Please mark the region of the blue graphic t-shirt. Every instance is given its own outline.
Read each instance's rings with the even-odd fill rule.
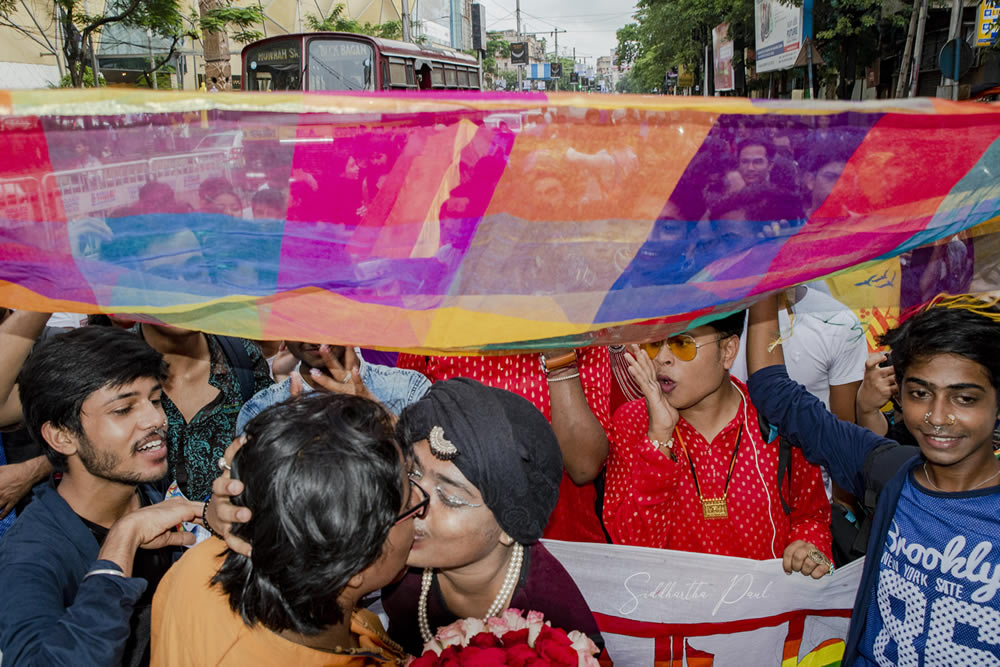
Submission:
[[[867,612],[865,630],[860,642],[858,665],[905,666],[1000,666],[1000,487],[957,493],[934,492],[914,482],[914,476],[923,474],[918,466],[907,479],[898,503],[879,566],[878,587]]]

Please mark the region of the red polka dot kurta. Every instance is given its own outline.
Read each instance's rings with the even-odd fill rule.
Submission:
[[[624,404],[614,415],[604,507],[604,523],[614,543],[765,560],[782,557],[786,545],[798,539],[810,542],[831,558],[830,511],[819,468],[808,463],[798,448],[792,448],[791,483],[784,484],[784,495],[793,511],[787,516],[777,493],[778,442],[765,443],[758,425],[756,409],[748,405],[745,424],[743,402],[734,417],[710,443],[682,418],[674,435],[676,463],[655,448],[648,438],[648,415],[644,398]],[[722,497],[731,459],[740,430],[743,434],[728,493],[728,519],[705,519],[689,464],[678,442],[677,430],[693,462],[703,497]],[[746,385],[734,380],[746,395]]]
[[[434,382],[457,377],[471,378],[490,386],[514,392],[530,401],[551,421],[551,403],[547,378],[540,365],[538,354],[498,356],[469,356],[427,357],[401,353],[396,366],[417,370]],[[586,542],[606,542],[595,508],[596,490],[592,483],[577,487],[564,472],[558,502],[544,534],[545,538]],[[609,400],[611,382],[608,352],[606,346],[577,349],[577,363],[584,394],[591,410],[605,431],[609,431],[610,423]]]

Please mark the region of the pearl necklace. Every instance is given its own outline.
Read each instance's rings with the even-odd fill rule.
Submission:
[[[498,594],[482,619],[484,623],[501,613],[513,593],[519,579],[523,560],[524,548],[519,542],[514,544],[504,581]],[[427,613],[427,602],[434,575],[433,569],[425,568],[422,575],[421,590],[418,602],[418,623],[422,638],[425,644],[431,641],[434,637],[429,624]]]

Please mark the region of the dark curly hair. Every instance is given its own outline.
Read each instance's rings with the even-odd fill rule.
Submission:
[[[962,308],[933,307],[913,315],[902,324],[881,336],[880,343],[890,347],[897,383],[901,386],[906,370],[911,364],[939,354],[955,354],[984,366],[991,385],[997,393],[999,408],[1000,401],[1000,323],[984,315]]]
[[[84,435],[80,417],[82,405],[91,394],[105,387],[116,388],[128,385],[142,378],[153,378],[161,382],[167,377],[167,365],[160,354],[134,333],[113,327],[86,326],[47,338],[36,346],[20,371],[17,380],[25,425],[32,438],[41,445],[55,472],[67,471],[67,457],[50,447],[41,434],[42,426],[48,421],[77,435]]]
[[[405,497],[403,473],[408,456],[402,456],[390,414],[376,402],[353,396],[316,392],[275,405],[254,418],[246,427],[247,442],[232,459],[232,477],[245,483],[244,491],[231,499],[234,504],[251,508],[254,517],[247,523],[233,525],[232,533],[252,544],[252,556],[248,558],[228,549],[223,564],[211,583],[220,585],[232,608],[250,626],[259,623],[275,632],[290,630],[309,636],[344,620],[344,611],[336,601],[352,577],[377,560]]]

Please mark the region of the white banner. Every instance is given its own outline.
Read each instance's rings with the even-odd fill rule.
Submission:
[[[778,0],[755,0],[756,69],[757,73],[791,68],[796,60],[802,44],[803,10],[801,6],[797,7],[783,4]]]
[[[747,665],[762,667],[820,667],[839,665],[845,646],[850,614],[864,563],[859,560],[818,581],[800,574],[785,575],[780,560],[761,561],[637,547],[576,543],[545,540],[546,547],[558,558],[576,582],[597,618],[612,661],[620,665],[672,665],[696,667]]]

